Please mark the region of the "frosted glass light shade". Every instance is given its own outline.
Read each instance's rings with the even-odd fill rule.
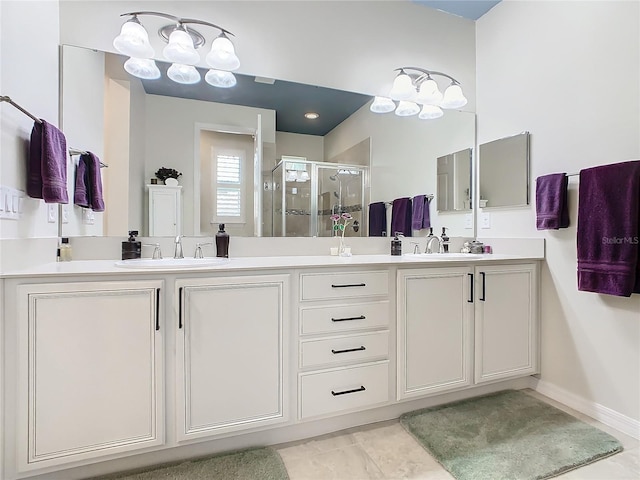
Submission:
[[[439,90],[437,83],[433,79],[429,79],[420,84],[417,100],[418,103],[432,105],[439,105],[443,98],[443,94]]]
[[[394,111],[396,107],[395,103],[391,99],[387,97],[382,97],[376,96],[373,102],[370,107],[370,111],[377,113],[388,113]]]
[[[215,87],[224,88],[230,88],[236,85],[237,81],[235,76],[231,72],[212,69],[209,69],[205,76],[205,81],[209,84]]]
[[[420,107],[416,103],[408,101],[400,101],[398,106],[395,112],[396,115],[401,116],[409,116],[416,115],[420,111]]]
[[[433,105],[425,104],[422,109],[418,118],[427,120],[431,119],[435,119],[439,118],[443,116],[443,112],[441,108],[437,106]]]
[[[130,57],[139,58],[150,58],[154,56],[154,51],[149,42],[148,34],[142,25],[132,18],[122,25],[121,32],[113,41],[113,46],[121,53]]]
[[[167,76],[172,80],[178,83],[185,84],[191,84],[198,83],[201,78],[200,74],[194,66],[190,65],[178,64],[174,63],[168,68],[167,72]]]
[[[200,57],[194,47],[192,37],[185,31],[178,28],[170,34],[168,43],[163,50],[163,54],[166,59],[174,63],[180,64],[193,65],[200,61]]]
[[[411,79],[410,76],[405,73],[400,73],[395,79],[391,90],[389,96],[394,100],[408,100],[415,96],[416,92]]]
[[[297,172],[292,170],[287,170],[286,173],[285,177],[285,181],[289,182],[293,182],[297,181]]]
[[[305,182],[309,181],[310,178],[309,173],[305,170],[298,172],[298,177],[297,181],[300,182]]]
[[[453,108],[459,108],[467,104],[467,100],[463,95],[461,87],[457,84],[451,84],[445,91],[443,101],[442,99],[441,106],[444,108],[452,109]]]
[[[150,80],[160,78],[161,73],[153,59],[129,58],[124,64],[124,69],[130,74],[138,78]]]
[[[231,71],[238,69],[241,63],[235,53],[235,49],[232,43],[224,33],[221,33],[212,43],[211,49],[206,57],[206,61],[213,69]]]

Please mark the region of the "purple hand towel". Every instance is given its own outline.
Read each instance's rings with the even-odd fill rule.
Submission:
[[[392,209],[391,234],[393,237],[397,231],[407,237],[411,237],[412,235],[411,223],[412,219],[412,202],[411,198],[406,197],[395,199],[393,202]]]
[[[387,228],[386,207],[384,202],[374,202],[369,205],[369,237],[378,236],[386,236]]]
[[[35,122],[31,133],[29,159],[27,163],[27,193],[30,197],[43,199],[47,203],[68,203],[67,184],[67,149],[65,136],[58,128],[41,119],[41,123]]]
[[[419,230],[423,228],[424,212],[426,197],[425,195],[418,195],[413,197],[412,222],[412,230]]]
[[[586,169],[580,172],[579,201],[577,234],[578,290],[628,297],[633,293],[640,293],[640,256],[639,252],[640,222],[640,160],[636,160]]]
[[[569,218],[567,197],[568,179],[566,173],[559,173],[538,177],[536,180],[536,225],[538,230],[566,228],[569,226]]]
[[[85,156],[80,156],[76,170],[76,174],[74,196],[74,204],[84,208],[90,208],[91,205],[89,191],[88,166],[85,160]]]
[[[101,175],[101,163],[99,158],[91,152],[87,152],[86,154],[82,154],[80,158],[83,159],[87,167],[86,173],[87,185],[87,192],[89,196],[91,209],[96,212],[101,212],[105,210],[104,199],[103,199]]]

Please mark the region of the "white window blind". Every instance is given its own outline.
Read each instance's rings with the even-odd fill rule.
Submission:
[[[228,153],[219,153],[215,155],[216,201],[215,215],[217,221],[238,222],[244,221],[243,188],[242,156]]]

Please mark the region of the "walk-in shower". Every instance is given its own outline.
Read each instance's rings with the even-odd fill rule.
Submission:
[[[363,206],[367,204],[366,194],[368,178],[368,168],[363,166],[301,160],[282,160],[272,171],[273,199],[273,236],[305,237],[310,236],[334,236],[333,223],[331,219],[332,214],[350,213],[353,218],[345,232],[345,236],[366,236],[366,217],[363,213]]]

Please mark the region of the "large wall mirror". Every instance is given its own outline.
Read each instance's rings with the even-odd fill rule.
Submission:
[[[472,149],[469,148],[437,158],[437,194],[436,196],[438,212],[470,212],[472,208],[472,201],[473,197],[472,188]]]
[[[479,203],[481,208],[508,207],[524,206],[529,204],[530,138],[529,131],[479,145],[479,177],[480,183],[479,188],[480,198]]]
[[[280,127],[277,111],[263,107],[210,101],[204,98],[183,98],[179,92],[190,87],[184,84],[169,95],[160,91],[152,91],[139,80],[128,75],[122,68],[123,58],[115,54],[65,45],[61,49],[62,73],[62,125],[70,147],[95,152],[109,167],[102,170],[103,186],[107,207],[104,213],[91,213],[72,205],[66,207],[62,228],[64,236],[96,235],[125,236],[128,230],[139,230],[141,235],[149,235],[149,186],[156,170],[162,166],[179,170],[181,228],[179,233],[190,236],[211,236],[217,230],[214,198],[206,186],[216,182],[216,174],[207,159],[214,155],[239,158],[247,189],[242,196],[245,207],[241,222],[226,224],[229,234],[239,236],[280,236],[284,230],[273,224],[275,208],[282,214],[282,187],[296,206],[302,194],[314,194],[318,212],[330,212],[346,206],[353,212],[359,211],[361,228],[349,235],[367,236],[366,217],[368,203],[424,194],[436,195],[438,188],[438,158],[452,154],[461,160],[457,164],[458,193],[451,209],[439,211],[432,205],[432,224],[435,228],[448,227],[451,235],[469,235],[460,211],[471,212],[470,188],[460,183],[471,179],[471,149],[475,143],[475,113],[449,110],[438,120],[399,117],[393,114],[374,114],[369,111],[371,96],[360,95],[362,101],[352,114],[325,133],[291,133],[292,127]],[[274,170],[284,157],[299,157],[295,172],[280,172],[280,182],[274,181]],[[305,229],[304,235],[330,235],[319,218],[316,230]],[[307,166],[308,181],[315,174],[318,183],[311,189],[299,165]],[[73,193],[74,165],[78,158],[71,157],[69,189]],[[358,200],[349,204],[349,194]],[[295,213],[306,212],[294,206]]]

